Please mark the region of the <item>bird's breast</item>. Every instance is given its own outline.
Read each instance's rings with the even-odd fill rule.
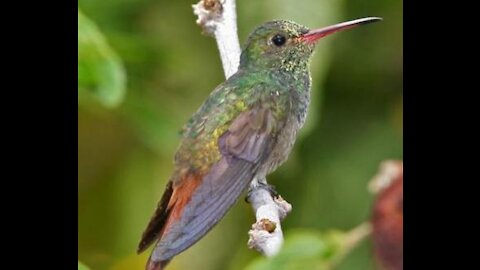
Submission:
[[[285,120],[283,128],[281,128],[277,136],[275,145],[272,150],[260,173],[264,176],[274,171],[287,160],[295,143],[298,131],[304,125],[306,118],[310,99],[309,94],[309,88],[304,91],[294,91],[289,93],[289,106],[287,116]]]

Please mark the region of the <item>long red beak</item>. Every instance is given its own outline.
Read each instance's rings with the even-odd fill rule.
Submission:
[[[305,34],[300,37],[300,39],[308,43],[313,43],[321,38],[336,32],[355,27],[355,26],[367,24],[375,22],[382,20],[382,18],[376,17],[366,17],[368,18],[363,18],[355,20],[345,22],[318,29],[311,30]]]

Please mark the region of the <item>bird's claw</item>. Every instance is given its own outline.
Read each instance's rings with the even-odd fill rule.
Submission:
[[[275,186],[271,185],[267,183],[262,182],[258,182],[256,186],[254,189],[262,188],[268,191],[272,197],[273,198],[277,198],[279,197],[279,193],[276,190]],[[253,191],[252,187],[250,187],[248,191],[247,195],[245,198],[245,202],[250,203],[249,199]]]
[[[267,191],[269,191],[269,192],[272,197],[273,198],[277,198],[279,197],[279,193],[276,190],[275,186],[268,184],[265,183],[264,185],[262,182],[262,184]]]

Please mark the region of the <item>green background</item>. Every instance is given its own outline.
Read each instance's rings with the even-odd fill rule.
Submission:
[[[246,246],[250,226],[255,220],[249,205],[240,200],[216,228],[194,246],[174,259],[168,269],[324,269],[324,262],[334,254],[342,233],[369,219],[373,196],[367,190],[367,184],[377,171],[380,162],[386,159],[402,159],[403,151],[402,123],[403,49],[402,2],[397,0],[344,0],[262,1],[244,0],[237,2],[239,35],[242,45],[250,31],[263,22],[275,19],[289,19],[313,28],[367,16],[379,16],[385,18],[382,22],[335,34],[320,41],[312,63],[312,102],[306,124],[287,163],[270,176],[269,181],[293,206],[293,211],[282,224],[286,238],[284,249],[278,258],[268,261]],[[202,34],[190,7],[195,1],[98,0],[79,0],[79,63],[78,158],[78,200],[79,206],[78,259],[91,269],[143,269],[148,253],[136,256],[135,251],[141,234],[151,215],[172,170],[173,155],[179,142],[178,131],[215,86],[224,80],[215,40]],[[339,264],[337,269],[346,270],[374,269],[370,241],[364,241]]]

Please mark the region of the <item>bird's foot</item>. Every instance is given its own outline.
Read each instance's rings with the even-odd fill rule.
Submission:
[[[279,197],[279,193],[276,190],[275,186],[269,184],[265,182],[258,181],[255,185],[251,186],[250,187],[248,191],[247,195],[245,198],[245,202],[250,203],[249,199],[252,194],[254,188],[255,189],[259,189],[259,188],[267,190],[273,198],[277,198]]]
[[[263,184],[265,185],[265,189],[269,191],[269,192],[272,197],[273,198],[277,198],[279,197],[279,193],[276,190],[275,186],[268,184]]]

